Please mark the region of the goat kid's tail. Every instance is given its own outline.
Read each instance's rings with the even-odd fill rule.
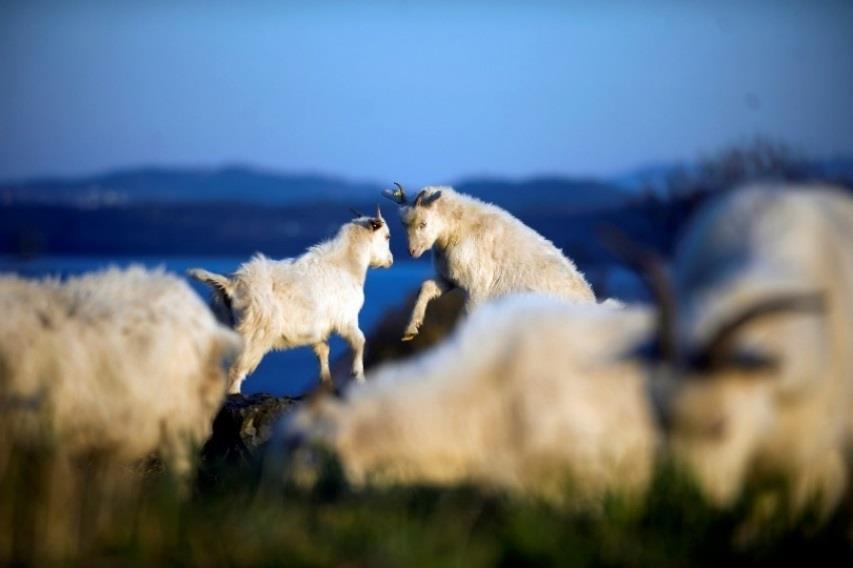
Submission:
[[[233,295],[233,287],[229,278],[223,275],[213,273],[200,268],[195,268],[187,270],[187,276],[212,287],[214,291],[230,304],[230,301]]]

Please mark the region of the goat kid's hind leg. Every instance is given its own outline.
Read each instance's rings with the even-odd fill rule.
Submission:
[[[355,379],[357,383],[364,383],[363,359],[365,342],[365,337],[357,325],[353,325],[344,330],[341,334],[350,347],[352,354],[352,375]]]
[[[331,386],[332,384],[331,376],[329,368],[329,345],[325,340],[317,343],[312,346],[320,367],[320,375],[322,383],[327,386]]]
[[[408,324],[403,334],[402,341],[411,341],[418,333],[418,331],[423,322],[425,315],[428,303],[434,299],[439,297],[448,290],[448,287],[436,279],[429,279],[422,284]]]

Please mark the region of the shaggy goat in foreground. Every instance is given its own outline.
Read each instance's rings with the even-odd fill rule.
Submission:
[[[674,265],[674,300],[664,291],[663,320],[656,348],[646,354],[667,355],[658,368],[662,375],[674,378],[663,391],[664,418],[673,455],[693,472],[707,495],[722,506],[734,502],[748,482],[781,477],[788,481],[788,498],[795,512],[816,502],[825,514],[838,505],[849,481],[853,442],[853,251],[853,198],[827,187],[784,187],[762,186],[731,193],[699,214],[679,244]]]
[[[364,388],[348,390],[343,401],[327,397],[314,400],[284,422],[279,443],[271,445],[271,453],[294,447],[291,464],[295,478],[310,479],[317,445],[335,451],[350,482],[451,484],[470,482],[529,494],[581,506],[597,504],[606,493],[640,496],[649,482],[654,465],[657,434],[639,366],[619,357],[650,329],[649,311],[592,304],[571,304],[543,296],[519,295],[488,303],[466,320],[448,341],[414,359],[381,367]]]
[[[100,455],[124,464],[140,460],[156,450],[179,476],[190,472],[192,451],[209,436],[213,417],[225,396],[227,362],[240,350],[239,336],[219,323],[185,281],[163,272],[133,267],[125,270],[110,269],[62,281],[52,280],[33,281],[13,276],[0,276],[0,431],[0,462],[13,445],[28,447],[46,446],[71,459]]]
[[[428,303],[457,286],[466,294],[465,310],[469,313],[484,301],[515,293],[538,293],[576,302],[595,302],[595,296],[589,284],[571,261],[552,243],[501,208],[455,191],[449,187],[425,187],[410,204],[403,188],[398,183],[396,191],[386,190],[385,195],[400,205],[399,213],[407,232],[410,253],[415,259],[432,248],[436,276],[422,284],[410,321],[403,335],[404,342],[414,338],[423,322]]]
[[[333,332],[343,337],[353,352],[352,374],[359,383],[363,381],[363,354],[365,338],[358,324],[358,316],[364,301],[363,289],[368,267],[390,267],[394,262],[389,247],[390,233],[378,207],[375,217],[361,216],[344,225],[333,239],[314,246],[298,258],[275,261],[258,254],[230,276],[217,275],[201,269],[191,269],[188,275],[213,287],[218,303],[224,305],[244,343],[243,351],[230,370],[230,393],[239,393],[244,378],[255,369],[265,354],[273,349],[284,349],[302,346],[312,346],[319,363],[323,384],[331,385],[328,338]]]

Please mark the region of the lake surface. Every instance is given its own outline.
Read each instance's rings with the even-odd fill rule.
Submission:
[[[161,267],[182,276],[189,267],[203,267],[214,272],[225,273],[233,272],[245,258],[229,257],[98,257],[76,256],[47,256],[25,261],[0,255],[0,272],[11,272],[28,277],[38,277],[50,275],[64,277],[111,266],[125,267],[131,264],[140,264],[149,267]],[[405,262],[396,262],[391,269],[369,270],[365,287],[365,303],[360,314],[360,328],[369,336],[372,328],[387,310],[401,304],[407,295],[417,288],[421,281],[431,273],[431,265],[427,262]],[[279,395],[298,395],[313,385],[318,375],[317,363],[311,349],[307,347],[270,353],[263,360],[258,368],[243,384],[243,393],[267,392]],[[330,343],[331,349],[330,362],[347,352],[345,343],[335,336]],[[207,301],[209,293],[206,287],[194,281],[190,281],[193,288]]]

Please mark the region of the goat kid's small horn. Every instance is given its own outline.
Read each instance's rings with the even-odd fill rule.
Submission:
[[[400,205],[404,205],[408,203],[408,200],[406,195],[405,190],[401,184],[394,181],[395,189],[387,189],[382,192],[382,195]]]
[[[366,215],[359,210],[355,208],[350,208],[350,211],[357,217],[366,217]]]

